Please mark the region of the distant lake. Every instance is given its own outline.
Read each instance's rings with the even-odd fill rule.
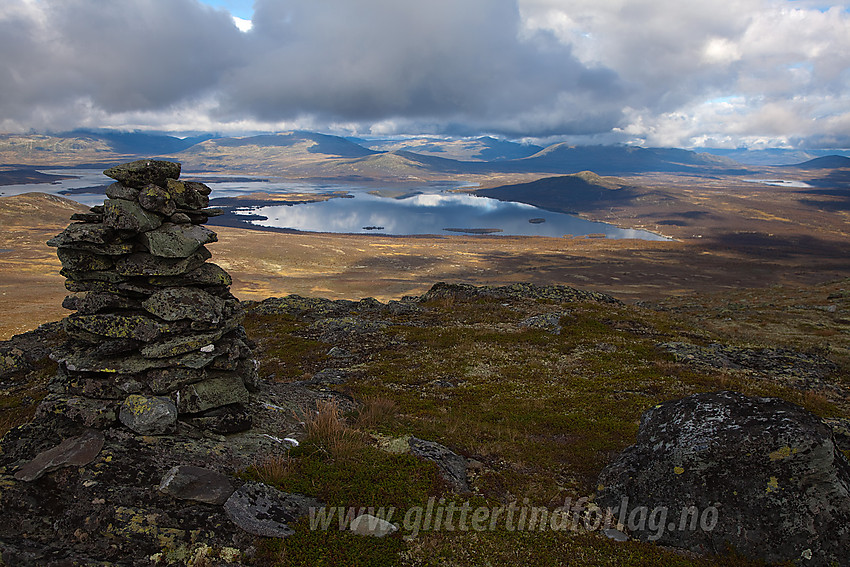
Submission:
[[[547,211],[527,204],[503,201],[461,193],[426,193],[398,198],[383,197],[363,191],[352,191],[353,198],[336,198],[321,202],[294,205],[269,205],[234,209],[235,214],[262,218],[253,218],[250,223],[260,226],[318,232],[353,233],[369,232],[395,235],[466,233],[475,234],[529,235],[559,237],[569,234],[576,236],[592,234],[604,235],[608,238],[636,238],[650,240],[665,240],[661,236],[645,231],[619,228],[606,223],[588,221],[571,215]]]
[[[633,238],[647,240],[667,240],[662,236],[644,230],[622,229],[606,223],[589,221],[574,216],[542,209],[522,203],[508,202],[462,193],[447,192],[445,183],[408,188],[403,191],[375,190],[363,186],[334,183],[308,183],[268,180],[256,180],[239,176],[213,175],[206,182],[212,190],[211,199],[214,207],[216,199],[227,199],[227,209],[247,227],[264,228],[279,228],[315,232],[384,234],[393,235],[442,234],[488,234],[560,237],[565,236],[603,235],[607,238]],[[101,170],[66,169],[46,170],[41,173],[57,175],[73,175],[79,178],[40,184],[27,184],[0,186],[0,197],[36,191],[60,195],[90,206],[103,203],[105,186],[114,181],[102,174]],[[273,194],[290,193],[320,194],[343,191],[349,198],[334,198],[324,201],[291,205],[251,201],[250,206],[231,206],[234,202],[232,198],[260,192]],[[205,176],[187,173],[184,178],[204,180]]]

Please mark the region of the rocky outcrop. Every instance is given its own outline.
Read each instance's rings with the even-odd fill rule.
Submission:
[[[244,316],[240,302],[228,291],[232,279],[222,268],[206,261],[212,256],[204,245],[217,241],[216,233],[201,225],[218,210],[208,209],[210,189],[201,183],[179,181],[180,163],[142,160],[108,169],[104,173],[117,181],[107,188],[107,200],[87,213],[72,216],[73,223],[47,243],[56,247],[69,294],[62,306],[76,312],[63,320],[69,341],[50,356],[61,365],[50,394],[38,411],[64,414],[88,427],[105,428],[117,420],[140,435],[163,434],[173,431],[177,418],[194,419],[193,423],[223,433],[250,426],[243,407],[257,381],[256,364],[241,324]]]
[[[850,547],[850,461],[837,449],[831,428],[819,418],[796,405],[775,398],[753,398],[729,391],[691,396],[655,406],[643,415],[636,444],[624,451],[599,477],[597,504],[604,509],[609,507],[634,537],[703,553],[725,553],[730,547],[747,556],[769,562],[802,561],[808,565],[845,565]]]

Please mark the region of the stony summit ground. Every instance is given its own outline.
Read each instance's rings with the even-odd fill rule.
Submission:
[[[227,564],[222,558],[253,565],[493,565],[501,563],[555,565],[757,565],[734,555],[706,558],[635,541],[619,542],[583,529],[560,532],[481,531],[422,531],[412,538],[404,530],[380,540],[336,530],[312,530],[304,519],[288,539],[253,539],[241,534],[214,507],[187,506],[152,489],[176,460],[215,468],[237,481],[256,480],[318,499],[331,506],[392,506],[402,511],[441,498],[490,507],[516,502],[555,508],[569,498],[593,497],[600,470],[635,440],[640,414],[660,402],[699,392],[729,390],[790,400],[829,420],[847,455],[850,411],[850,279],[802,289],[774,288],[664,300],[653,304],[627,305],[605,295],[559,287],[510,286],[498,289],[440,284],[423,296],[382,303],[374,300],[342,301],[292,296],[248,303],[245,328],[254,343],[264,389],[251,402],[255,431],[225,439],[210,434],[179,442],[168,436],[130,441],[127,436],[109,435],[102,456],[85,470],[68,469],[27,492],[16,492],[10,469],[0,469],[0,492],[7,521],[0,530],[0,539],[25,552],[29,546],[77,558],[95,557],[109,561],[156,558],[198,565]],[[3,343],[2,433],[30,420],[55,368],[45,354],[64,339],[57,325]],[[468,459],[469,495],[455,496],[435,465],[398,450],[410,436],[440,443]],[[301,445],[288,451],[263,436],[299,438]],[[9,434],[6,444],[44,427],[37,422]],[[28,447],[6,457],[30,458],[40,447]],[[318,407],[328,419],[321,425],[309,417]]]

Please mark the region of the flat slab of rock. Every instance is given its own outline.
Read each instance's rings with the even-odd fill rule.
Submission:
[[[314,499],[302,495],[285,493],[262,483],[249,482],[233,493],[224,504],[225,512],[234,523],[246,532],[263,537],[287,537],[295,532],[288,524],[308,514],[311,507],[318,507],[322,504]]]
[[[249,394],[241,378],[236,375],[212,378],[186,386],[176,392],[177,404],[178,411],[182,414],[187,413],[199,413],[210,409],[232,404],[244,404],[248,402]]]
[[[104,171],[104,174],[129,187],[141,188],[148,184],[166,185],[168,179],[177,179],[181,171],[181,163],[159,160],[138,160],[110,168]]]
[[[657,405],[643,414],[636,444],[627,449],[600,474],[596,503],[602,508],[618,509],[627,502],[626,511],[618,510],[615,515],[626,519],[625,526],[633,537],[703,553],[722,552],[730,546],[745,556],[770,563],[795,562],[804,558],[806,565],[846,564],[850,547],[850,461],[837,449],[831,428],[819,418],[797,405],[774,398],[751,398],[733,391],[695,395]],[[644,521],[640,521],[640,508],[644,508]]]
[[[40,453],[31,461],[22,466],[14,475],[17,480],[31,482],[50,472],[66,466],[75,466],[82,467],[92,462],[100,452],[104,444],[105,439],[102,433],[96,430],[88,430],[80,436],[67,439],[63,441],[57,446]]]
[[[463,493],[469,491],[467,472],[467,459],[455,453],[448,448],[438,443],[411,437],[409,443],[411,453],[420,457],[434,462],[439,467],[443,477],[451,484],[455,491]]]
[[[203,245],[194,253],[186,258],[159,258],[148,253],[140,252],[119,258],[115,263],[115,269],[120,276],[181,276],[202,266],[212,255]]]
[[[173,467],[163,477],[159,487],[160,491],[179,499],[190,500],[217,505],[223,505],[234,492],[234,488],[229,479],[223,474],[208,469],[192,466],[183,465]]]
[[[175,321],[183,319],[211,323],[218,323],[222,318],[224,307],[224,301],[200,289],[188,288],[167,288],[155,293],[141,304],[150,313],[166,321]]]

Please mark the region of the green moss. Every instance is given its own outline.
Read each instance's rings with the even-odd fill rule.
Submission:
[[[400,554],[406,549],[406,544],[397,536],[378,539],[354,535],[348,532],[315,530],[311,531],[304,521],[295,526],[295,533],[284,540],[263,540],[259,546],[261,558],[277,567],[392,567],[400,564]]]
[[[281,490],[314,496],[329,506],[390,506],[400,509],[422,504],[431,496],[442,493],[444,487],[435,464],[421,460],[409,454],[391,454],[366,445],[350,458],[343,460],[329,459],[325,453],[305,443],[290,452],[292,470],[278,486]]]
[[[320,341],[300,337],[294,334],[303,325],[296,321],[294,316],[284,314],[278,315],[267,315],[248,313],[243,324],[248,334],[258,345],[256,354],[261,363],[259,374],[262,379],[285,382],[302,379],[305,374],[312,374],[322,369],[327,358],[326,353],[332,346]]]

